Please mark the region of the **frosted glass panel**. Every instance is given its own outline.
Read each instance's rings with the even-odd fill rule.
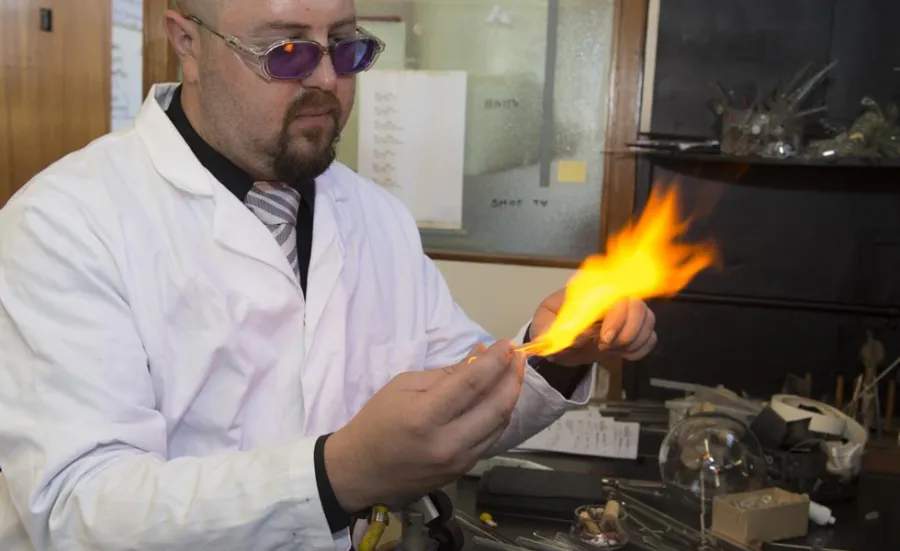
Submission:
[[[546,0],[508,0],[504,2],[433,0],[415,3],[415,25],[420,35],[419,50],[416,57],[419,68],[433,70],[463,70],[469,73],[466,158],[465,171],[467,176],[477,176],[536,163],[539,159],[546,46],[548,4]]]
[[[399,1],[357,0],[362,25],[381,37],[389,46],[376,69],[462,70],[468,73],[462,231],[421,230],[427,248],[453,251],[580,259],[598,249],[609,78],[614,0],[421,0]],[[352,121],[343,135],[339,159],[355,168],[359,127]]]

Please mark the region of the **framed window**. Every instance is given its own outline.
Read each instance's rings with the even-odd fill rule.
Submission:
[[[385,41],[387,47],[372,73],[465,74],[461,113],[466,122],[462,141],[461,212],[458,228],[419,226],[428,255],[438,259],[569,267],[578,265],[586,255],[601,251],[609,233],[625,224],[633,213],[636,160],[624,152],[626,143],[636,138],[640,122],[648,0],[356,0],[362,26]],[[152,83],[179,79],[179,65],[160,25],[144,25],[144,90]],[[359,157],[367,139],[359,102],[342,136],[338,160],[363,173]],[[145,21],[159,21],[170,0],[145,0]],[[374,80],[368,72],[360,77],[360,98]],[[443,132],[439,124],[429,132]]]

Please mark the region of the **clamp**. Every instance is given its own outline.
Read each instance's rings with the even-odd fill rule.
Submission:
[[[403,523],[401,539],[398,551],[461,551],[465,542],[463,533],[454,518],[454,506],[449,497],[443,491],[435,491],[420,499],[403,510]]]
[[[461,551],[465,542],[464,534],[454,519],[454,507],[449,497],[443,491],[435,491],[404,507],[401,512],[402,521],[401,538],[394,547],[394,551]],[[380,505],[373,508],[369,520],[369,527],[359,546],[359,551],[375,551],[378,544],[389,521],[387,507]]]

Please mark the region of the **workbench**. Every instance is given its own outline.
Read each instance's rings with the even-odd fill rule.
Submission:
[[[858,496],[852,501],[831,507],[838,522],[832,526],[822,528],[810,523],[810,531],[805,539],[790,540],[782,543],[811,546],[817,543],[825,551],[884,551],[900,549],[900,477],[891,475],[864,474],[861,478]],[[610,477],[638,478],[646,480],[659,480],[658,467],[654,461],[647,459],[635,461],[583,458],[545,454],[516,454],[516,458],[526,458],[559,470]],[[548,532],[567,531],[569,526],[565,523],[548,521],[538,521],[507,516],[495,511],[488,511],[498,523],[500,532],[511,537],[530,534],[535,531]],[[453,498],[458,509],[476,517],[481,511],[476,510],[476,495],[479,479],[465,478],[457,483]],[[778,546],[764,546],[773,551],[800,551],[803,549]],[[476,549],[467,536],[467,549]],[[877,512],[877,519],[866,520],[873,512]],[[630,545],[626,550],[636,548]],[[695,529],[699,519],[695,519]]]

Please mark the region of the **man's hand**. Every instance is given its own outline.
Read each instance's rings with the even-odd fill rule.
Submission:
[[[488,348],[476,347],[464,363],[434,371],[404,373],[396,377],[374,396],[346,426],[332,435],[325,444],[325,459],[328,476],[340,504],[348,512],[358,511],[377,503],[395,503],[420,496],[439,488],[463,475],[500,436],[507,427],[521,390],[524,374],[524,356],[514,352],[510,341],[501,341]]]
[[[657,341],[654,314],[642,300],[628,300],[616,304],[602,320],[583,334],[571,347],[549,358],[556,364],[572,366],[590,364],[600,360],[606,355],[616,355],[630,361],[642,359],[652,350]],[[565,299],[565,289],[554,293],[542,302],[534,316],[530,332],[530,336],[533,341],[550,329]]]

